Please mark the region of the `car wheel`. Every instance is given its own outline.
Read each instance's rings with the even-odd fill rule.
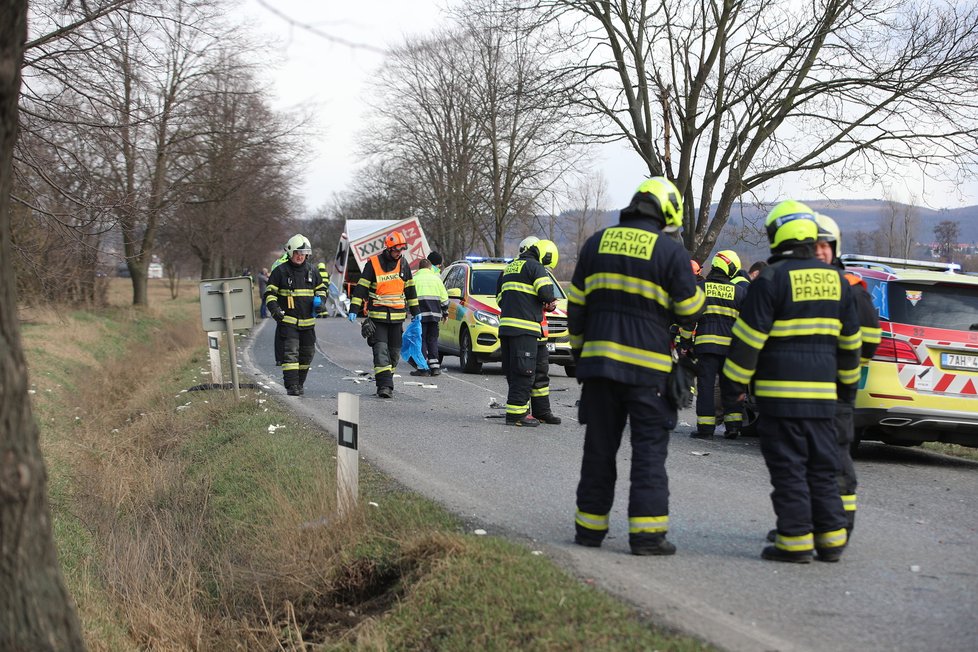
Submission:
[[[574,378],[576,377],[576,365],[567,364],[569,365],[564,365],[564,370],[567,376],[567,377]]]
[[[471,338],[467,330],[462,330],[459,343],[460,349],[460,364],[463,372],[473,374],[481,373],[482,364],[477,358],[473,351]]]

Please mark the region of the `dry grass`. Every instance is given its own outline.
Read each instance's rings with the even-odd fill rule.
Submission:
[[[69,586],[77,602],[87,644],[91,650],[263,650],[512,649],[703,649],[697,642],[658,635],[604,595],[584,587],[520,546],[461,535],[457,522],[434,505],[404,491],[367,467],[361,467],[361,507],[341,516],[336,511],[333,448],[320,433],[292,417],[265,394],[243,391],[239,402],[228,392],[180,392],[200,383],[206,352],[195,301],[156,299],[164,307],[139,310],[117,305],[97,313],[35,314],[25,328],[32,342],[27,357],[38,388],[33,404],[40,419],[59,549]],[[287,424],[284,433],[268,434],[268,423]]]

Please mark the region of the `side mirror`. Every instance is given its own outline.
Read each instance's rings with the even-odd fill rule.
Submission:
[[[451,288],[447,290],[448,299],[457,299],[461,300],[462,296],[462,290],[459,288]]]

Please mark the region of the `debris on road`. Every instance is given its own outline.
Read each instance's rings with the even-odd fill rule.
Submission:
[[[690,454],[696,456],[707,456],[711,453],[707,451],[691,451]]]

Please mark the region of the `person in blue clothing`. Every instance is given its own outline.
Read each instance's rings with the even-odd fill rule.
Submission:
[[[440,323],[447,318],[449,302],[446,288],[434,267],[430,256],[419,261],[419,269],[414,275],[414,282],[419,306],[422,332],[421,347],[429,369],[417,369],[411,372],[411,376],[437,376],[441,374],[438,343]],[[435,257],[440,260],[440,254]]]

